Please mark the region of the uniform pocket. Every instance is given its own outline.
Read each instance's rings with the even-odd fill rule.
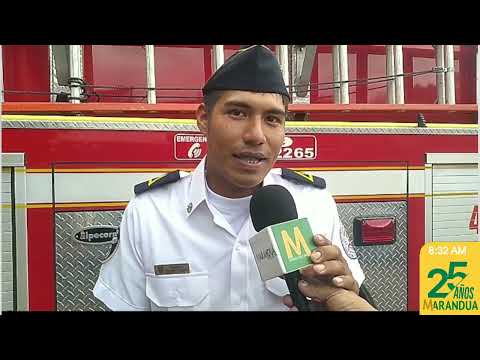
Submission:
[[[209,280],[208,273],[190,273],[192,274],[170,275],[164,275],[158,276],[151,274],[146,274],[146,295],[150,300],[152,310],[175,310],[179,311],[186,310],[208,310],[209,306]]]

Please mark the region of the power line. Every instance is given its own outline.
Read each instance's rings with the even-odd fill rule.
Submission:
[[[349,87],[379,83],[391,81],[400,76],[407,77],[419,76],[431,73],[432,74],[442,71],[436,68],[430,70],[413,72],[387,76],[372,77],[365,79],[355,79],[344,81],[319,82],[301,85],[295,84],[287,86],[290,90],[290,94],[294,94],[299,92],[312,91],[317,92],[335,89],[339,88],[340,84],[347,83]],[[202,89],[196,88],[189,88],[157,87],[153,88],[143,87],[114,86],[102,85],[90,85],[76,82],[75,86],[83,88],[84,91],[89,88],[94,89],[127,90],[131,92],[135,90],[142,90],[146,91],[150,90],[161,91],[202,91]],[[21,95],[70,95],[67,93],[50,91],[52,92],[22,90],[3,90],[4,93],[9,93]],[[95,97],[99,100],[101,97],[120,98],[133,98],[146,99],[146,95],[126,95],[104,94],[94,92],[83,92],[85,97]],[[157,95],[156,99],[202,99],[203,96],[158,95]],[[388,86],[386,85],[376,88],[367,88],[368,91]]]

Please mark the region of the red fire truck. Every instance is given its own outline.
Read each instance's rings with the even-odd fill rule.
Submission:
[[[419,250],[426,241],[478,241],[478,112],[475,88],[475,72],[470,71],[477,47],[465,48],[452,46],[418,47],[419,53],[434,61],[430,71],[408,67],[417,62],[405,46],[356,46],[283,46],[273,46],[294,96],[285,139],[276,166],[307,172],[324,178],[337,203],[342,222],[351,238],[366,276],[366,282],[379,309],[389,311],[418,310],[419,273]],[[108,86],[96,82],[92,74],[111,71],[98,65],[109,48],[71,45],[63,49],[48,46],[49,88],[14,88],[11,77],[12,61],[20,67],[31,67],[22,54],[41,50],[37,48],[3,46],[3,79],[5,99],[2,110],[2,310],[106,310],[91,293],[100,266],[116,240],[115,233],[126,205],[132,197],[135,184],[176,169],[191,171],[207,151],[206,139],[198,130],[193,119],[201,86],[191,68],[176,58],[188,46],[171,47],[173,60],[159,57],[167,46],[126,47],[126,53],[138,51],[145,61],[147,71],[142,84]],[[175,58],[192,79],[189,89],[179,80],[178,90],[158,86],[163,62],[172,66]],[[192,47],[203,54],[204,79],[236,48],[205,46]],[[408,86],[411,73],[414,85],[416,76],[428,75],[433,79],[435,99],[429,103],[406,103],[405,99],[428,98],[428,90]],[[360,72],[363,50],[367,53],[367,70],[370,56],[383,56],[384,77]],[[369,103],[371,84],[381,77],[385,88],[371,90],[388,103]],[[457,81],[470,85],[473,95],[463,88],[460,102],[455,103]],[[62,55],[69,59],[67,82],[61,83]],[[111,53],[128,71],[132,65],[117,57],[120,47],[110,47]],[[320,76],[324,67],[331,69],[331,79]],[[354,61],[357,74],[345,75]],[[179,91],[189,93],[188,97],[174,98]],[[125,76],[113,71],[110,80]],[[452,59],[461,67],[454,72]],[[141,93],[143,103],[134,100]]]

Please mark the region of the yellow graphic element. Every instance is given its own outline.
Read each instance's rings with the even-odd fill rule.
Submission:
[[[447,193],[435,193],[432,195],[425,195],[428,197],[444,197],[461,196],[474,196],[478,195],[478,192],[449,192],[451,193],[445,192]]]
[[[344,201],[353,200],[386,200],[384,199],[393,200],[403,200],[409,198],[424,198],[427,196],[422,193],[414,193],[410,194],[396,194],[390,194],[368,195],[335,195],[333,196],[336,201],[340,200]]]
[[[147,181],[147,186],[150,187],[155,183],[164,177],[165,175],[151,179]]]
[[[422,248],[420,254],[420,297],[419,310],[421,315],[459,315],[480,314],[480,242],[433,242],[425,244]]]
[[[311,252],[298,226],[294,226],[294,235],[295,241],[294,243],[286,230],[281,230],[281,234],[285,249],[286,249],[287,256],[289,260],[293,257],[292,246],[294,251],[297,256],[302,255],[302,246],[306,255],[310,256]]]
[[[63,208],[61,209],[70,208],[80,208],[103,207],[126,207],[128,204],[128,202],[92,202],[90,203],[56,203],[54,208]],[[40,209],[53,208],[53,204],[49,203],[39,203],[37,204],[16,204],[16,209]],[[2,208],[6,208],[11,207],[11,205],[2,205]]]
[[[304,173],[299,171],[293,171],[297,174],[301,176],[309,181],[313,183],[314,182],[314,178],[313,175]]]

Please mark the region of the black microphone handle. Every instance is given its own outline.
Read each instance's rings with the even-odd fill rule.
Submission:
[[[300,291],[298,288],[298,283],[301,279],[300,271],[295,271],[284,275],[286,282],[290,292],[290,296],[291,296],[294,304],[298,309],[300,311],[310,311],[308,300],[306,298]]]

